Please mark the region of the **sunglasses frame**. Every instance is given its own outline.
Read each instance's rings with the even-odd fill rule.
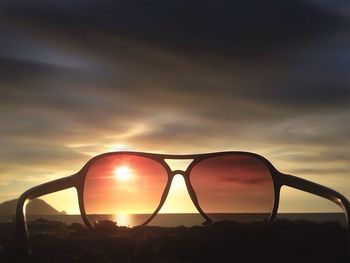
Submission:
[[[349,239],[350,237],[350,208],[349,201],[341,194],[329,188],[298,177],[280,172],[265,158],[255,153],[239,151],[232,151],[185,155],[165,154],[125,151],[119,151],[100,154],[94,157],[87,162],[80,171],[73,175],[52,181],[33,187],[22,194],[18,200],[16,211],[16,245],[19,252],[24,255],[29,255],[30,249],[28,239],[28,232],[25,211],[26,204],[33,199],[48,194],[74,187],[77,191],[80,211],[83,220],[87,227],[93,227],[89,221],[86,214],[84,204],[84,187],[85,179],[90,167],[97,161],[103,158],[116,155],[133,155],[148,158],[161,164],[167,172],[168,176],[168,180],[164,190],[159,204],[154,212],[142,225],[148,224],[157,214],[163,205],[168,195],[173,177],[177,174],[181,174],[184,178],[188,192],[196,208],[206,221],[202,225],[209,224],[213,222],[207,214],[202,210],[190,181],[190,176],[192,168],[197,164],[202,161],[210,158],[231,155],[242,155],[252,157],[262,161],[265,166],[269,169],[271,175],[274,188],[274,202],[268,222],[272,220],[276,217],[278,209],[280,196],[280,191],[282,186],[288,186],[306,192],[328,199],[341,207],[345,213]],[[172,170],[165,160],[192,160],[185,171],[179,170]]]

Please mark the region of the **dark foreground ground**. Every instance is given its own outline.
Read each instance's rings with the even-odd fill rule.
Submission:
[[[254,223],[246,224],[231,222],[220,222],[207,226],[166,228],[149,226],[132,228],[116,227],[109,221],[99,225],[93,230],[87,229],[79,224],[68,225],[64,223],[39,220],[30,224],[32,251],[31,262],[346,262],[345,257],[346,251],[345,247],[346,237],[345,229],[339,224],[335,222],[323,223],[315,223],[304,221],[293,221],[281,220],[262,225]],[[13,233],[14,229],[14,223],[2,223],[0,227],[0,262],[21,262],[14,249]]]

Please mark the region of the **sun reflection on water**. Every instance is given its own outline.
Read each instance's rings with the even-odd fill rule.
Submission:
[[[121,213],[120,214],[116,214],[115,217],[116,225],[119,226],[131,226],[131,216],[129,214]]]

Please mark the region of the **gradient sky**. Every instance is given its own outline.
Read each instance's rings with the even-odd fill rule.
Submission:
[[[94,155],[113,150],[131,150],[170,153],[197,153],[226,150],[238,150],[253,151],[265,156],[280,170],[330,187],[350,197],[350,1],[263,1],[259,0],[241,1],[153,1],[137,0],[127,1],[87,0],[75,1],[31,0],[0,0],[0,202],[18,197],[24,190],[41,183],[75,173]],[[282,192],[281,211],[341,211],[329,202],[285,188]],[[74,214],[78,211],[73,190],[46,199],[56,207]],[[176,204],[176,194],[169,202],[180,211],[184,201]]]

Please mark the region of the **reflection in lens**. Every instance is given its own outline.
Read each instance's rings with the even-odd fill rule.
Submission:
[[[96,221],[107,220],[116,221],[117,225],[127,225],[131,226],[141,224],[149,217],[145,216],[131,216],[137,214],[144,214],[151,215],[155,211],[159,204],[168,179],[167,172],[161,164],[151,159],[139,156],[128,154],[117,154],[101,158],[91,165],[87,173],[84,184],[84,190],[83,197],[85,210],[88,220],[93,225]],[[133,219],[138,217],[140,220]]]
[[[246,222],[256,220],[263,220],[268,219],[272,211],[274,200],[274,188],[271,174],[269,170],[263,162],[255,157],[241,154],[237,155],[230,155],[209,158],[199,162],[193,168],[190,173],[190,181],[196,194],[201,209],[214,220],[223,219],[230,219]]]

